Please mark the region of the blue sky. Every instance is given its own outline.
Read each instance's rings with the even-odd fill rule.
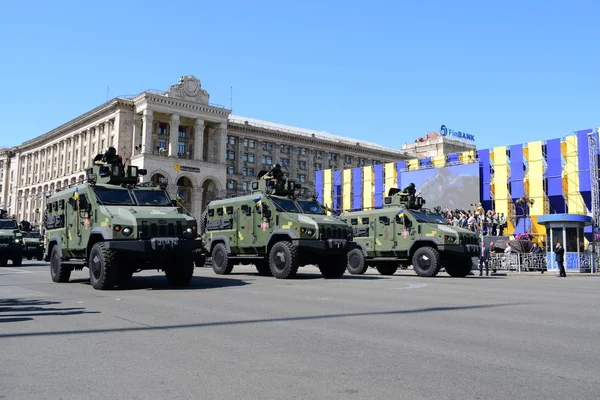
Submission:
[[[230,85],[233,89],[233,109],[236,114],[367,140],[395,148],[443,125],[475,135],[479,149],[564,136],[576,130],[600,126],[600,47],[599,28],[600,2],[588,1],[351,1],[205,1],[49,2],[36,0],[3,4],[4,23],[0,26],[0,50],[5,62],[0,64],[2,126],[0,130],[0,145],[15,145],[48,131],[106,101],[107,85],[110,97],[138,93],[146,89],[165,90],[182,75],[196,75],[211,95],[211,102],[230,106]]]

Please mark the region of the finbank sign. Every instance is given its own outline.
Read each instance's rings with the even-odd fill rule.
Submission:
[[[474,135],[466,133],[460,131],[456,131],[452,129],[448,129],[445,125],[441,125],[440,132],[441,135],[445,137],[450,136],[471,141],[475,141],[475,139]]]

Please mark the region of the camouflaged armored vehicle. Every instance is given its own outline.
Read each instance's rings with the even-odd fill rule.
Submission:
[[[23,256],[28,260],[32,260],[34,257],[37,260],[43,260],[44,246],[43,239],[39,231],[22,231],[23,241],[23,249],[24,247]]]
[[[195,220],[181,211],[165,190],[167,182],[163,177],[157,186],[151,183],[138,184],[138,176],[145,175],[146,171],[133,166],[124,167],[114,148],[110,148],[106,153],[95,158],[93,167],[86,170],[86,181],[59,191],[48,198],[45,220],[46,234],[46,261],[50,261],[51,277],[56,282],[67,282],[72,271],[88,267],[92,286],[96,289],[106,290],[126,281],[136,272],[143,270],[164,270],[170,285],[187,285],[192,278],[194,267],[192,251],[202,246],[202,242],[197,240],[197,225]]]
[[[400,189],[390,189],[388,196],[384,198],[384,208],[342,213],[340,217],[352,227],[358,248],[348,253],[347,270],[353,274],[363,274],[369,266],[374,267],[383,275],[393,275],[399,267],[405,268],[412,264],[415,274],[425,277],[435,277],[443,266],[448,274],[455,277],[464,277],[470,273],[472,266],[472,258],[479,255],[478,237],[474,232],[449,225],[441,216],[423,208],[425,201],[422,197],[407,196]]]
[[[206,227],[205,238],[213,269],[218,274],[230,274],[235,264],[254,264],[260,274],[273,276],[280,279],[293,278],[300,266],[317,264],[323,276],[327,278],[336,278],[342,276],[345,271],[347,254],[354,246],[351,228],[341,221],[327,215],[323,207],[314,198],[301,198],[297,196],[302,186],[292,181],[286,181],[277,164],[270,172],[260,171],[257,180],[251,183],[253,194],[213,201],[208,204],[206,219],[202,225]]]
[[[16,220],[8,217],[8,214],[6,210],[0,210],[0,266],[4,266],[7,265],[8,260],[11,260],[13,265],[18,266],[22,265],[23,249],[23,238]]]

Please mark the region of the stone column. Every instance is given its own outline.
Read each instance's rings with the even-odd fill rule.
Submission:
[[[92,134],[91,129],[87,131],[87,141],[86,160],[86,164],[90,167],[94,156],[92,153]]]
[[[36,183],[40,183],[44,180],[41,178],[42,168],[42,162],[44,150],[42,149],[37,152],[38,167],[37,168],[37,176]]]
[[[142,121],[143,125],[142,138],[143,148],[142,152],[148,154],[152,154],[153,151],[152,146],[153,119],[153,111],[148,109],[143,111]]]
[[[179,124],[180,120],[179,115],[172,114],[170,118],[169,139],[169,144],[168,155],[171,157],[178,157],[178,138]]]
[[[61,144],[62,146],[62,153],[63,157],[62,166],[62,176],[65,176],[66,174],[67,158],[68,149],[67,151],[68,143],[66,138]]]
[[[226,122],[221,122],[220,125],[218,133],[218,140],[219,146],[218,155],[218,159],[216,162],[221,164],[226,162],[226,151],[227,129],[227,122],[225,121]]]
[[[203,155],[204,147],[204,120],[196,119],[194,130],[194,140],[193,159],[203,161],[204,159]]]
[[[141,129],[141,120],[139,117],[139,115],[134,113],[133,117],[132,138],[132,148],[131,152],[132,156],[142,153],[141,147],[142,145],[141,138],[142,134]],[[139,146],[137,151],[136,146]]]
[[[86,138],[86,134],[85,132],[81,132],[79,136],[79,140],[78,151],[79,149],[78,158],[78,168],[83,171],[84,169],[83,163],[84,159],[83,156],[83,150],[85,146],[84,141]]]

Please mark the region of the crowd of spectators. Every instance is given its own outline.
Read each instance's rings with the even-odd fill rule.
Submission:
[[[443,209],[437,207],[436,211],[444,217],[447,222],[451,225],[463,228],[468,229],[481,235],[502,236],[507,226],[505,213],[498,213],[492,209],[486,212],[480,203],[472,205],[473,210],[463,210],[459,209],[451,210],[449,208]]]

